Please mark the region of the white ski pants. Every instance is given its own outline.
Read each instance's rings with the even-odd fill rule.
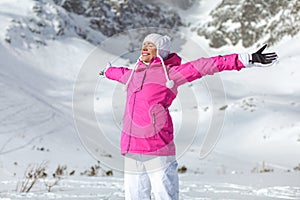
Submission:
[[[125,200],[151,200],[151,190],[154,195],[155,200],[179,200],[179,182],[177,170],[178,163],[177,162],[175,156],[154,156],[148,155],[130,154],[126,154],[125,159],[124,183],[125,189]]]

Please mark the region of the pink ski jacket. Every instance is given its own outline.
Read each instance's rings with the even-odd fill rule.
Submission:
[[[123,128],[121,138],[121,152],[123,155],[127,153],[134,154],[144,154],[165,156],[176,155],[173,132],[173,123],[168,109],[177,94],[177,90],[180,85],[200,78],[206,75],[210,75],[225,70],[240,70],[245,67],[242,62],[238,59],[238,54],[234,54],[223,56],[219,56],[207,58],[201,58],[181,65],[181,59],[177,54],[173,53],[164,61],[170,79],[174,81],[174,87],[170,89],[166,87],[166,79],[160,59],[156,57],[152,59],[151,63],[147,67],[143,62],[139,61],[138,65],[128,85],[127,92],[126,103],[123,121]],[[110,67],[105,71],[105,76],[111,80],[115,80],[123,84],[127,82],[132,70],[124,67]]]

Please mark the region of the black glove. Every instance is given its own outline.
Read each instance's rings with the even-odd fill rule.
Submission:
[[[252,54],[252,60],[249,61],[253,64],[256,62],[257,63],[266,64],[270,64],[274,62],[278,57],[276,53],[275,52],[263,54],[262,53],[267,46],[267,44],[266,44],[262,47],[256,52]]]
[[[104,69],[100,71],[99,74],[100,76],[104,76],[105,72],[105,69]]]

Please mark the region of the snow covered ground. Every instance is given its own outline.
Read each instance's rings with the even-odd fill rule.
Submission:
[[[260,175],[256,174],[251,176],[243,175],[238,175],[233,178],[227,175],[221,176],[206,176],[184,175],[180,177],[180,199],[195,200],[234,199],[257,200],[292,199],[299,199],[300,192],[298,187],[290,186],[290,184],[296,184],[298,178],[291,174],[286,175],[280,174],[266,174]],[[17,193],[5,190],[0,195],[1,200],[16,199],[77,199],[81,200],[88,199],[124,199],[123,182],[122,178],[116,177],[102,177],[92,178],[78,177],[80,178],[65,179],[60,182],[59,185],[50,192],[45,192],[43,187],[41,190],[36,189],[28,193]],[[5,188],[15,187],[16,181],[9,180],[1,183]],[[273,181],[277,179],[281,179],[281,181]],[[283,179],[282,177],[287,177]]]
[[[263,200],[274,199],[300,199],[300,172],[294,169],[300,164],[300,73],[298,63],[300,59],[300,34],[292,38],[286,38],[271,49],[278,53],[280,60],[275,66],[268,68],[256,68],[246,69],[239,72],[223,72],[216,79],[222,81],[223,88],[218,88],[214,91],[208,91],[209,85],[216,77],[208,77],[181,88],[179,96],[171,109],[177,130],[176,135],[176,143],[179,149],[183,149],[178,157],[179,167],[186,166],[187,172],[180,175],[180,199],[259,199]],[[90,177],[80,174],[97,163],[96,157],[104,171],[112,168],[101,163],[107,161],[121,170],[123,160],[115,155],[91,155],[80,139],[73,117],[72,105],[74,86],[78,75],[82,67],[96,47],[77,37],[67,37],[48,42],[47,46],[29,49],[12,47],[5,40],[5,31],[10,25],[11,19],[29,15],[33,4],[32,0],[0,0],[0,58],[1,62],[0,79],[1,90],[0,101],[0,200],[25,199],[124,199],[122,172],[115,170],[113,176],[109,177],[102,176]],[[111,131],[108,138],[112,146],[118,147],[119,137],[118,122],[121,116],[119,107],[113,108],[114,114],[111,110],[112,92],[118,91],[116,84],[106,80],[100,80],[95,70],[95,79],[99,81],[95,96],[95,109],[98,119],[106,120],[105,127]],[[51,178],[41,179],[29,193],[16,192],[17,185],[22,179],[27,166],[32,163],[40,163],[44,161],[48,162],[47,172],[52,174],[58,165],[66,165],[69,172],[75,170],[75,176],[65,175],[50,192],[46,191],[44,182],[51,181]],[[207,132],[210,128],[212,118],[215,113],[224,117],[218,142],[213,151],[205,158],[200,157],[201,145]],[[206,41],[188,30],[182,30],[191,40],[200,45],[209,56],[237,52],[253,52],[255,48],[245,49],[238,45],[234,47],[228,46],[221,49],[210,49]],[[203,3],[190,10],[188,20],[203,19],[208,10],[214,6]],[[219,94],[225,94],[227,100],[213,103],[212,94],[217,98]],[[115,55],[100,51],[99,60]],[[198,55],[184,53],[190,60]],[[113,64],[128,62],[120,59]],[[182,140],[182,135],[192,139]],[[261,170],[270,170],[271,172],[260,173]],[[182,120],[189,123],[183,125]],[[188,11],[181,11],[186,15]],[[196,135],[193,128],[197,128]],[[102,105],[103,109],[97,109]]]

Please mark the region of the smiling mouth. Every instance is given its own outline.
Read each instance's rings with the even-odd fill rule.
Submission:
[[[142,53],[142,56],[147,56],[151,54],[148,53]]]

